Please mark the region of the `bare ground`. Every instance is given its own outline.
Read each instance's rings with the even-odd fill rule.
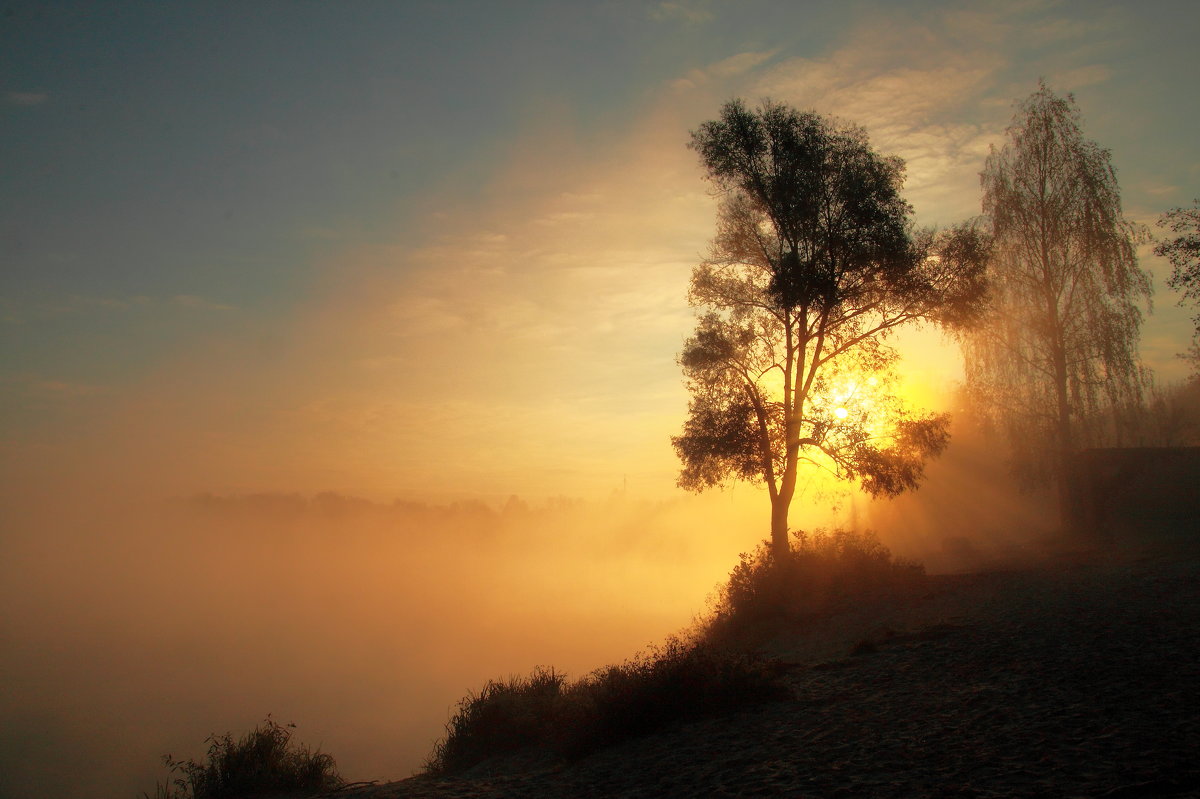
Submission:
[[[917,595],[763,633],[759,647],[776,661],[793,697],[735,715],[683,725],[616,746],[573,763],[556,762],[532,753],[483,764],[456,778],[415,777],[387,784],[351,787],[336,795],[358,799],[517,797],[802,796],[1010,797],[1015,796],[1108,797],[1200,796],[1200,549],[1177,544],[1117,554],[1107,549],[1051,559],[1050,564],[981,574],[936,577]]]

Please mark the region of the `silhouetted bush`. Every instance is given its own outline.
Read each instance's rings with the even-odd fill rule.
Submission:
[[[291,742],[293,724],[279,725],[268,716],[265,722],[235,742],[231,734],[209,736],[206,762],[189,760],[177,761],[168,755],[163,758],[172,772],[180,774],[174,781],[175,788],[158,784],[154,799],[231,799],[235,797],[256,797],[285,793],[296,796],[311,795],[340,787],[343,782],[330,755],[311,751],[305,746]]]
[[[488,758],[535,745],[556,756],[579,757],[619,741],[653,732],[672,723],[729,711],[786,696],[786,690],[762,660],[750,655],[719,651],[702,643],[672,639],[662,646],[619,665],[605,667],[569,685],[556,671],[537,668],[529,677],[489,682],[482,691],[464,698],[425,764],[426,773],[441,775],[459,772]]]
[[[618,665],[608,666],[570,684],[554,669],[537,668],[528,676],[488,682],[483,689],[462,699],[425,764],[426,774],[439,775],[458,773],[492,757],[535,746],[551,756],[578,757],[620,741],[653,732],[673,723],[718,714],[785,697],[788,692],[766,660],[730,646],[746,627],[768,617],[804,617],[832,611],[851,603],[894,594],[919,584],[925,574],[921,566],[896,560],[872,534],[840,530],[795,533],[787,558],[776,559],[766,543],[740,560],[719,592],[707,619],[702,621],[695,637],[669,639],[665,644]]]
[[[456,712],[447,724],[445,737],[437,742],[424,766],[428,773],[441,774],[459,771],[492,756],[513,751],[545,740],[554,726],[563,703],[564,675],[553,670],[539,667],[528,677],[514,677],[501,681],[489,681],[479,693],[472,692],[459,701]]]
[[[871,532],[818,529],[811,533],[794,531],[787,557],[776,557],[767,541],[751,553],[741,555],[726,584],[719,589],[707,618],[702,622],[700,637],[710,642],[725,644],[737,638],[758,622],[775,618],[806,618],[840,610],[856,604],[909,590],[923,580],[924,571],[921,565],[895,559]]]
[[[784,698],[788,693],[764,660],[754,655],[720,650],[704,643],[673,638],[657,649],[619,665],[598,670],[570,688],[573,700],[567,707],[583,717],[567,719],[566,730],[559,746],[564,754],[577,756],[628,738],[648,734],[669,724],[737,710],[761,702]]]

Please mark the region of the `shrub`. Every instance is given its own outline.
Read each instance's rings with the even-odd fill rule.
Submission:
[[[728,643],[739,640],[753,623],[770,617],[801,618],[831,612],[852,603],[894,594],[919,584],[925,574],[919,565],[896,560],[874,535],[838,529],[795,532],[787,558],[777,559],[766,542],[751,554],[743,554],[693,638],[675,638],[622,664],[605,667],[571,684],[554,669],[537,668],[530,676],[488,682],[481,691],[461,700],[424,766],[427,774],[442,775],[460,772],[494,756],[534,746],[556,756],[577,757],[629,738],[644,735],[676,722],[721,713],[786,696],[786,689],[766,662],[756,655],[735,651]]]
[[[206,741],[209,745],[206,762],[187,759],[179,762],[168,755],[163,759],[172,772],[180,774],[174,781],[177,790],[161,784],[156,789],[155,799],[224,799],[270,795],[285,792],[293,794],[314,794],[340,787],[343,782],[330,755],[311,751],[305,746],[291,741],[294,724],[279,725],[268,716],[264,723],[235,742],[230,733],[210,736]]]
[[[561,704],[564,675],[553,670],[539,667],[527,678],[515,676],[503,681],[489,681],[479,693],[470,693],[459,702],[456,711],[446,726],[446,736],[438,741],[425,763],[425,770],[433,775],[459,771],[492,756],[513,751],[545,739],[554,723]]]
[[[651,733],[672,723],[733,711],[758,703],[787,697],[787,691],[762,659],[751,654],[723,651],[701,642],[672,638],[666,644],[619,666],[612,666],[596,671],[571,688],[577,697],[569,706],[583,717],[570,720],[559,748],[565,754],[578,756],[622,740]]]
[[[529,677],[489,682],[481,692],[464,697],[447,726],[446,737],[437,742],[424,767],[428,774],[441,775],[459,772],[493,756],[536,745],[555,757],[580,757],[605,746],[658,730],[672,723],[719,713],[786,696],[786,690],[762,660],[753,656],[719,651],[699,642],[671,639],[664,645],[618,665],[603,668],[569,685],[557,671],[537,669]]]
[[[925,572],[920,565],[895,559],[871,532],[818,529],[811,533],[794,531],[788,555],[782,558],[775,556],[768,542],[764,542],[752,553],[741,555],[726,584],[719,589],[706,619],[701,622],[701,637],[712,642],[729,642],[744,634],[757,623],[772,618],[806,618],[837,611],[854,604],[902,592],[921,582]]]

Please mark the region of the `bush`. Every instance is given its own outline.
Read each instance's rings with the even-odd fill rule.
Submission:
[[[163,759],[172,772],[180,774],[174,781],[175,789],[159,784],[154,799],[224,799],[272,795],[283,793],[310,795],[341,787],[343,782],[330,755],[311,751],[305,746],[291,742],[293,724],[279,725],[268,716],[265,722],[235,742],[231,734],[210,736],[206,741],[209,745],[206,762],[192,760],[176,761],[169,754]]]
[[[470,693],[459,702],[455,713],[447,724],[445,737],[437,742],[425,765],[427,773],[442,774],[459,771],[492,756],[513,751],[545,740],[553,727],[561,705],[564,675],[553,670],[539,667],[527,678],[513,677],[503,681],[489,681],[479,693]]]
[[[611,666],[593,673],[571,688],[577,697],[569,706],[582,714],[582,718],[570,720],[560,746],[564,754],[577,756],[628,738],[645,735],[673,723],[737,710],[761,702],[784,698],[788,693],[765,662],[757,656],[720,650],[704,643],[673,638],[659,648],[619,666]]]
[[[766,542],[751,554],[744,554],[718,593],[708,617],[701,621],[696,635],[687,639],[675,638],[620,665],[605,667],[571,684],[555,670],[538,668],[528,677],[488,682],[483,689],[462,699],[425,764],[425,772],[432,775],[456,774],[489,758],[533,746],[555,756],[578,757],[623,740],[652,732],[673,723],[734,710],[759,702],[783,698],[788,693],[770,666],[756,655],[735,651],[730,642],[743,639],[745,631],[758,621],[773,617],[802,618],[834,611],[853,603],[895,594],[919,585],[925,573],[919,565],[899,561],[870,533],[839,530],[794,533],[787,558],[775,558]]]
[[[898,594],[920,584],[925,575],[921,565],[895,559],[871,532],[819,529],[811,533],[795,530],[787,557],[776,558],[768,542],[764,542],[752,553],[742,554],[727,583],[719,589],[706,619],[702,621],[700,637],[711,642],[727,643],[740,637],[756,624],[769,619],[803,619],[838,611],[862,602]]]
[[[491,757],[528,747],[541,747],[546,753],[561,757],[580,757],[605,746],[660,729],[672,723],[719,713],[786,696],[786,690],[762,660],[749,655],[722,652],[702,643],[672,639],[665,645],[621,664],[603,668],[573,683],[566,683],[561,673],[539,668],[528,677],[489,682],[480,693],[466,696],[447,725],[445,737],[437,742],[424,767],[432,775],[455,774]]]

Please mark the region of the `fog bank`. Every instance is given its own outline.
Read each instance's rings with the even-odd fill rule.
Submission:
[[[210,732],[244,732],[265,716],[298,724],[297,739],[335,755],[343,774],[352,779],[397,779],[417,770],[458,698],[489,679],[547,664],[576,676],[623,657],[688,625],[741,552],[762,536],[755,525],[766,520],[735,493],[654,505],[619,497],[591,504],[563,500],[532,509],[516,499],[496,510],[475,502],[440,508],[413,504],[379,505],[329,494],[312,498],[276,494],[231,498],[205,497],[167,503],[104,502],[63,496],[61,503],[7,504],[0,574],[0,628],[6,685],[0,707],[0,797],[133,797],[166,775],[159,756],[200,757]]]

